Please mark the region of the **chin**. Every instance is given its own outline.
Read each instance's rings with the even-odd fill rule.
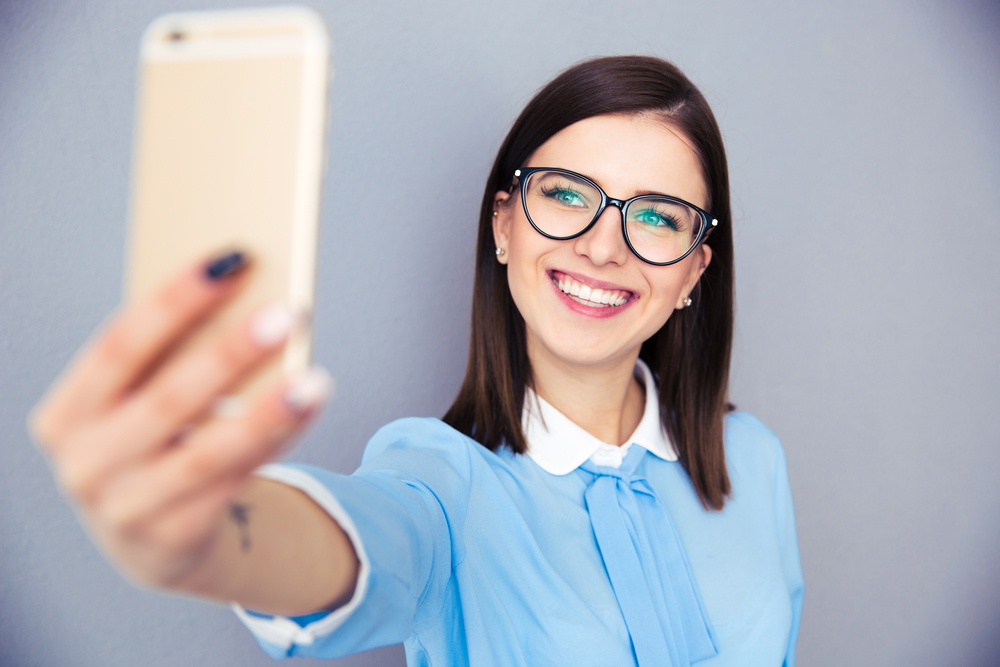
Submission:
[[[542,337],[535,341],[539,348],[543,348],[548,354],[567,364],[583,366],[594,366],[616,362],[638,354],[641,342],[631,345],[622,345],[608,346],[609,341],[607,335],[598,340],[586,340],[585,336],[575,337],[554,337],[557,342],[548,345]]]

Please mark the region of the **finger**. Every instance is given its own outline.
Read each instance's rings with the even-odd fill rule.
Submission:
[[[281,449],[314,415],[331,391],[331,380],[324,370],[315,368],[295,378],[280,391],[271,393],[258,400],[244,417],[236,419],[214,419],[190,435],[182,446],[168,450],[118,476],[107,488],[100,501],[102,515],[122,530],[135,525],[226,480],[245,477],[260,465],[274,457]]]
[[[193,327],[232,295],[242,281],[237,278],[248,264],[245,254],[234,252],[185,270],[148,299],[126,308],[109,322],[83,350],[34,411],[29,421],[30,429],[41,446],[50,447],[77,424],[116,400],[141,377],[144,372]]]
[[[191,423],[207,413],[220,394],[235,384],[280,348],[299,320],[289,308],[281,304],[273,304],[262,309],[208,344],[183,352],[180,357],[170,361],[141,389],[128,398],[115,413],[87,428],[80,429],[81,436],[60,447],[58,459],[66,489],[84,503],[106,478],[170,443],[176,442],[178,434],[191,428]]]

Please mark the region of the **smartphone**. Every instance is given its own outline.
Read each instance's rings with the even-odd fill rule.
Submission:
[[[313,303],[320,188],[325,159],[326,99],[331,74],[329,37],[322,19],[312,10],[295,7],[168,14],[155,19],[145,31],[141,43],[124,300],[142,299],[185,265],[230,248],[249,253],[253,267],[248,284],[238,297],[185,344],[193,344],[271,301],[281,300],[308,314]],[[311,335],[305,326],[292,338],[282,355],[234,390],[235,397],[247,398],[283,375],[308,367]]]

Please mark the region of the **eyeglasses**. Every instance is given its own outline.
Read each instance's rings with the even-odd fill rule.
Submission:
[[[587,232],[610,204],[617,207],[622,213],[622,233],[629,248],[640,260],[653,265],[664,266],[682,261],[719,223],[711,214],[681,199],[661,194],[644,194],[625,200],[611,198],[593,181],[585,176],[568,170],[552,168],[515,169],[512,188],[519,184],[524,211],[533,228],[548,239],[569,240]]]

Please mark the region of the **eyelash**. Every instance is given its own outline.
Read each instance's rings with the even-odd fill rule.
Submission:
[[[541,185],[540,190],[544,196],[549,196],[553,193],[570,193],[578,197],[582,197],[581,193],[567,186],[549,186]]]
[[[680,229],[681,225],[680,221],[669,215],[661,213],[652,208],[648,208],[639,212],[640,215],[651,213],[664,222],[675,231]]]

